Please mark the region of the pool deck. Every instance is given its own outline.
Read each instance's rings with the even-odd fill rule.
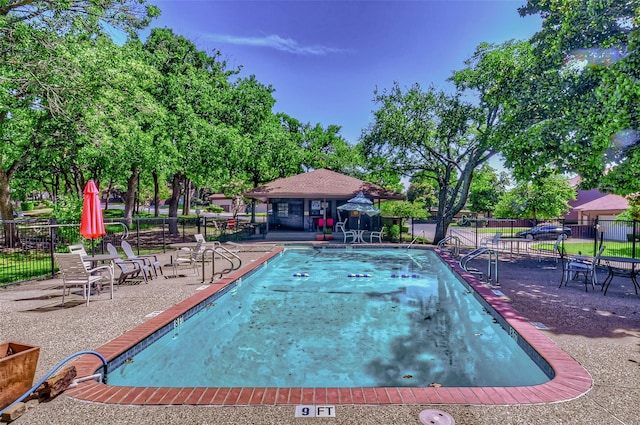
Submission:
[[[616,277],[606,297],[598,290],[587,292],[578,281],[558,290],[560,271],[552,259],[541,261],[516,258],[500,262],[501,298],[486,289],[486,296],[495,298],[496,307],[518,322],[516,329],[524,336],[541,344],[546,358],[561,373],[549,384],[533,387],[465,389],[427,388],[375,389],[172,389],[168,390],[116,388],[91,381],[27,412],[13,423],[139,423],[288,424],[308,420],[294,417],[294,404],[327,404],[336,406],[336,417],[322,419],[332,423],[357,424],[420,424],[419,413],[425,409],[441,409],[452,415],[458,424],[559,423],[572,424],[593,423],[640,424],[640,317],[640,296],[635,295],[630,281]],[[113,301],[105,294],[93,298],[89,307],[70,303],[74,307],[60,308],[60,280],[50,280],[26,284],[0,291],[1,330],[2,340],[22,342],[40,346],[41,350],[36,380],[67,356],[78,351],[97,349],[107,357],[118,353],[189,307],[195,301],[206,298],[225,284],[224,279],[204,288],[198,278],[153,279],[149,284],[120,286]],[[75,363],[82,377],[101,364],[94,356],[84,356]],[[245,267],[252,267],[263,259],[265,252],[243,252]],[[543,323],[549,329],[540,331],[529,322]]]

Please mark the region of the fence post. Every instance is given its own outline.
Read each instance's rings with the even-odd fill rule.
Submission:
[[[593,246],[592,250],[594,257],[597,252],[598,248],[598,240],[599,228],[600,226],[598,217],[596,217],[592,222],[593,236]]]
[[[50,257],[51,275],[52,279],[55,275],[55,262],[54,257],[55,247],[56,233],[54,225],[56,221],[55,219],[49,219],[49,223],[50,227],[49,226],[50,250]]]
[[[636,249],[637,227],[637,221],[635,220],[633,220],[632,243],[632,258],[636,258],[636,257],[635,253]]]

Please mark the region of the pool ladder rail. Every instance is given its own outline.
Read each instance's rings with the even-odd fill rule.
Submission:
[[[479,275],[481,280],[485,281],[487,284],[491,284],[492,279],[494,281],[494,285],[499,286],[498,269],[498,252],[486,247],[480,247],[464,255],[459,261],[460,267],[467,272],[475,275]],[[485,273],[476,268],[469,267],[469,262],[483,255],[488,255],[487,268],[487,272]]]
[[[212,262],[211,284],[215,279],[217,275],[220,279],[224,275],[241,268],[242,264],[241,258],[235,253],[223,246],[219,242],[216,241],[212,244],[208,244],[203,253],[203,260],[208,253],[211,253]],[[219,271],[216,271],[216,259],[221,260],[225,260],[229,262],[230,266]],[[205,260],[202,263],[202,283],[205,279]]]
[[[460,254],[461,241],[459,237],[451,235],[446,237],[440,241],[437,245],[438,249],[443,252],[449,252],[453,256],[457,258]]]

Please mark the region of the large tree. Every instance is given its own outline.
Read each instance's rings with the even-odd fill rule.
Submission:
[[[632,148],[615,158],[608,154],[622,138],[619,134],[633,134],[640,129],[637,107],[640,90],[636,81],[638,76],[638,24],[639,2],[635,0],[602,0],[598,1],[568,0],[558,1],[530,0],[519,10],[522,15],[539,14],[543,20],[543,28],[530,39],[534,54],[525,78],[518,90],[513,95],[514,108],[502,118],[512,129],[512,141],[502,149],[507,164],[519,178],[525,179],[547,170],[548,165],[560,172],[571,171],[582,175],[583,186],[606,188],[623,194],[640,190],[638,167],[640,161],[638,149]],[[612,160],[621,164],[605,174],[605,169],[612,167]],[[636,144],[639,137],[631,141],[631,146]]]
[[[74,111],[68,109],[69,101],[75,97],[85,97],[92,86],[87,87],[82,63],[77,52],[96,41],[95,36],[104,32],[105,27],[121,29],[131,34],[138,29],[144,28],[159,12],[156,7],[146,6],[144,1],[135,0],[73,1],[34,0],[30,1],[5,1],[0,3],[0,159],[0,212],[3,220],[12,219],[11,182],[19,168],[51,150],[51,158],[57,157],[56,151],[68,148],[56,142],[63,139],[58,132],[64,127],[84,132],[83,126],[76,123]],[[10,226],[4,226],[5,232],[11,231]],[[51,125],[54,116],[58,122]],[[61,120],[66,120],[66,125],[61,125]]]
[[[391,89],[375,92],[375,102],[381,107],[374,114],[374,122],[365,132],[361,142],[363,150],[367,158],[385,158],[384,168],[397,170],[400,175],[411,175],[419,173],[433,182],[438,194],[438,219],[435,238],[436,243],[444,238],[447,228],[456,213],[460,211],[465,204],[473,170],[492,155],[483,139],[472,132],[472,125],[477,110],[472,106],[462,101],[459,95],[450,96],[431,87],[424,92],[417,83],[404,92],[396,83]]]
[[[449,95],[431,88],[424,93],[417,84],[403,92],[397,84],[390,90],[375,94],[375,100],[381,108],[373,113],[375,121],[365,133],[362,142],[366,156],[375,160],[369,164],[381,164],[409,176],[418,173],[432,181],[437,192],[438,206],[435,244],[444,238],[448,227],[454,217],[466,204],[474,170],[493,156],[509,139],[510,133],[501,117],[513,108],[512,95],[517,91],[531,58],[530,46],[525,42],[510,41],[499,45],[480,43],[472,57],[465,61],[466,68],[454,73],[450,79],[457,88],[455,95]],[[464,102],[465,98],[477,99],[472,103]]]

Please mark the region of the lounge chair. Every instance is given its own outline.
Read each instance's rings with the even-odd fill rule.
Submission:
[[[114,284],[113,269],[108,265],[100,266],[90,269],[85,266],[81,253],[73,252],[75,253],[55,253],[54,256],[57,264],[62,275],[63,283],[62,305],[64,305],[67,288],[69,288],[69,293],[72,286],[82,287],[83,293],[83,297],[86,301],[88,307],[90,298],[92,285],[96,288],[99,294],[101,287],[101,282],[108,281],[111,289],[111,300],[114,296],[113,289]]]
[[[143,269],[148,275],[148,277],[152,277],[151,274],[152,269],[156,277],[158,277],[158,268],[160,271],[161,276],[163,273],[161,265],[156,254],[136,255],[133,251],[131,246],[126,240],[122,240],[121,246],[128,260],[138,261]]]
[[[121,258],[114,260],[115,265],[119,267],[120,272],[116,284],[119,285],[123,284],[129,279],[133,279],[138,277],[142,273],[143,280],[148,283],[147,277],[143,270],[139,261],[131,260],[125,260]],[[108,252],[113,255],[119,255],[119,254],[115,246],[108,242],[106,247]]]

